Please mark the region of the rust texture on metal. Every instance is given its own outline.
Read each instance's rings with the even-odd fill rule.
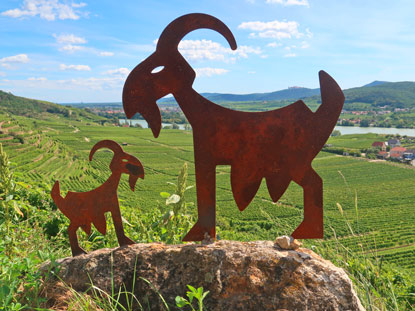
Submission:
[[[198,216],[198,221],[185,237],[183,241],[199,241],[204,239],[206,233],[215,238],[216,203],[215,198],[215,169],[217,165],[231,165],[231,185],[234,198],[239,209],[243,211],[251,202],[264,178],[270,195],[274,202],[278,201],[292,181],[302,186],[304,195],[304,219],[291,235],[295,238],[323,238],[323,185],[322,180],[312,167],[311,162],[321,149],[331,133],[338,119],[344,103],[344,95],[335,81],[324,71],[319,71],[322,104],[314,113],[300,100],[283,108],[265,112],[244,112],[231,110],[218,105],[204,98],[193,89],[192,85],[195,78],[195,72],[178,51],[178,44],[186,34],[196,29],[205,28],[219,32],[227,41],[233,50],[237,48],[235,39],[228,27],[222,22],[213,16],[195,13],[182,16],[170,23],[161,34],[155,52],[133,69],[126,80],[123,91],[123,105],[126,116],[131,119],[138,112],[145,118],[155,137],[159,135],[161,127],[161,116],[156,100],[170,93],[174,96],[191,125],[193,130]],[[156,67],[161,67],[162,71],[154,72]]]
[[[95,144],[91,150],[89,156],[89,160],[91,161],[95,152],[102,148],[107,148],[113,151],[114,155],[110,164],[110,169],[112,173],[109,177],[102,185],[95,189],[87,192],[68,192],[65,198],[61,197],[59,181],[56,181],[51,191],[51,195],[55,203],[59,209],[70,221],[68,231],[72,253],[73,257],[86,252],[78,245],[77,229],[82,228],[89,235],[91,232],[91,223],[95,226],[99,232],[105,235],[107,230],[105,213],[110,211],[112,217],[118,241],[120,246],[134,244],[134,242],[126,236],[124,232],[117,194],[117,190],[122,172],[129,175],[129,185],[132,191],[134,191],[136,182],[140,178],[144,179],[144,170],[142,164],[136,157],[124,152],[120,145],[114,141],[110,140],[102,140]]]

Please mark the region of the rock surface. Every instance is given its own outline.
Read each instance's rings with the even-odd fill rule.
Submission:
[[[87,291],[92,283],[109,294],[113,283],[115,290],[124,284],[130,291],[135,278],[134,292],[144,306],[148,300],[152,310],[165,310],[160,297],[142,278],[148,280],[167,302],[171,310],[175,310],[175,296],[185,296],[187,283],[197,288],[201,286],[210,292],[205,300],[205,310],[235,311],[240,310],[309,310],[327,311],[336,310],[364,310],[354,291],[350,280],[344,271],[323,259],[310,250],[303,248],[295,250],[280,250],[272,241],[241,242],[228,241],[220,241],[209,245],[191,244],[178,245],[150,244],[137,244],[127,247],[112,249],[103,249],[73,258],[59,259],[56,273],[61,280],[55,277],[47,278],[43,294],[49,301],[49,307],[58,304],[63,289],[62,281],[68,285],[78,292]],[[50,269],[50,264],[44,264],[40,270],[44,273]]]

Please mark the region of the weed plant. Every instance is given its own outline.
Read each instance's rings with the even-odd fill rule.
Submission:
[[[193,185],[188,186],[188,164],[185,162],[182,167],[177,178],[177,182],[173,183],[169,182],[168,185],[173,188],[173,193],[165,192],[161,192],[160,195],[163,201],[158,201],[158,208],[144,215],[130,214],[129,216],[133,225],[129,224],[128,229],[134,237],[136,241],[145,242],[163,242],[167,244],[177,244],[182,243],[182,239],[190,229],[194,222],[194,218],[189,207],[194,206],[193,202],[187,202],[185,194],[188,190],[193,188]]]
[[[37,267],[46,260],[52,260],[62,255],[61,249],[54,247],[48,243],[45,226],[49,215],[54,212],[54,205],[42,189],[31,189],[29,185],[14,180],[8,159],[0,143],[0,264],[0,310],[20,310],[32,307],[39,307],[43,301],[38,297],[43,285]]]

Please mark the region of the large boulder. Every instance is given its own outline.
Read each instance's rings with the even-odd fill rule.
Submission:
[[[69,287],[78,292],[88,291],[91,287],[91,282],[97,287],[109,293],[123,286],[130,290],[134,287],[135,296],[145,305],[149,302],[152,310],[166,310],[158,294],[164,297],[171,310],[175,310],[175,296],[185,296],[188,284],[211,291],[205,299],[205,310],[233,310],[273,310],[277,311],[298,310],[314,310],[318,311],[331,310],[364,310],[353,289],[352,282],[344,271],[323,259],[309,249],[284,250],[270,241],[243,242],[227,241],[219,241],[208,245],[195,244],[169,245],[156,243],[148,244],[136,244],[131,246],[113,249],[103,249],[84,255],[59,260],[56,267],[46,263],[41,269],[44,273],[53,268],[58,277],[47,278],[43,295],[49,300],[49,307],[58,304],[62,306],[61,298],[65,289],[70,293]]]

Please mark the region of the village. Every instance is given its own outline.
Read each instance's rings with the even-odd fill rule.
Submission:
[[[380,107],[365,109],[343,109],[337,125],[344,126],[376,127],[383,127],[388,128],[392,127],[397,128],[414,128],[414,116],[415,108],[394,108],[386,105]]]
[[[396,162],[408,165],[415,166],[415,137],[395,135],[360,134],[350,135],[341,135],[339,131],[335,130],[332,135],[327,144],[323,147],[322,151],[336,154],[344,156],[363,157],[373,161],[389,161]],[[356,142],[360,140],[360,142],[357,147]],[[369,140],[371,135],[373,140]]]
[[[415,166],[415,148],[412,149],[401,146],[401,141],[396,138],[392,138],[385,142],[380,141],[376,141],[372,143],[372,148],[378,151],[376,155],[377,159],[387,160],[388,159],[401,162],[407,163]]]

